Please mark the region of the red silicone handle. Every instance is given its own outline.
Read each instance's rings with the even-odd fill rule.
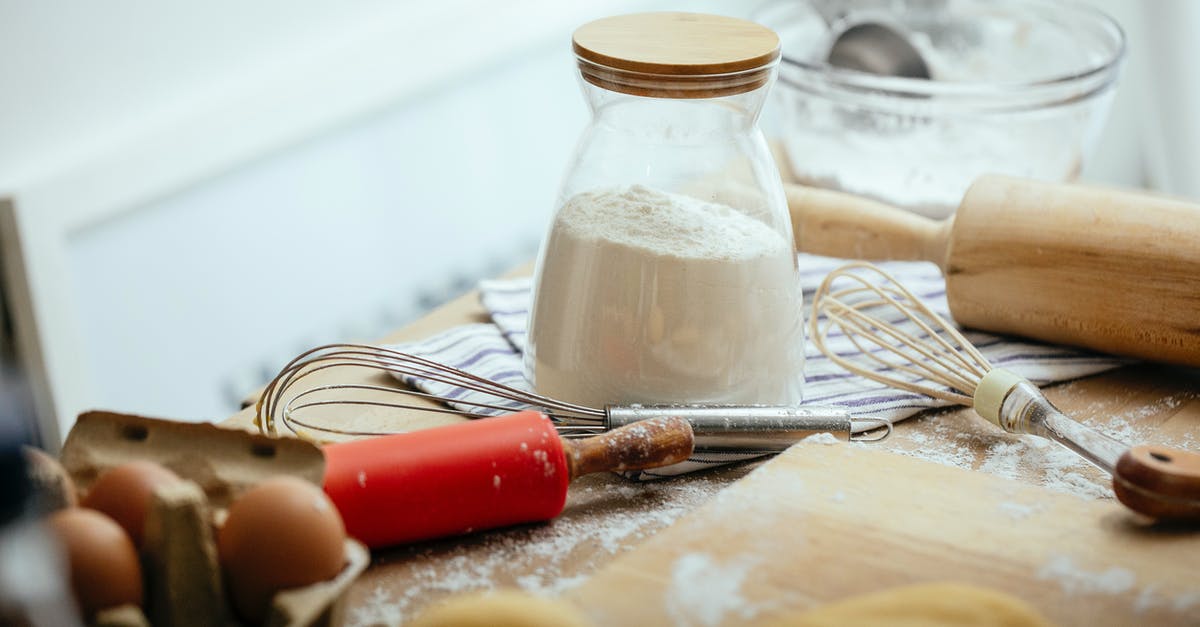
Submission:
[[[504,416],[479,419],[460,424],[325,446],[326,470],[324,489],[341,513],[349,534],[373,548],[527,522],[550,520],[564,508],[569,478],[562,442],[548,417],[535,411],[528,411]]]

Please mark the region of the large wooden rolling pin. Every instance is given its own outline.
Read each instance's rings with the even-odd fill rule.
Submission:
[[[992,175],[976,179],[952,217],[940,222],[849,194],[792,185],[785,186],[798,250],[816,254],[873,260],[929,260],[939,265],[946,277],[948,302],[954,319],[963,326],[1168,363],[1200,366],[1200,206],[1150,194],[1071,184],[1056,184]]]

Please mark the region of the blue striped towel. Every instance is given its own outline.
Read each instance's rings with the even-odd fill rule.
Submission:
[[[531,302],[532,278],[483,281],[480,285],[482,303],[493,322],[459,326],[419,342],[392,346],[516,388],[531,389],[523,375],[522,352],[525,346],[527,318]],[[810,345],[806,347],[804,403],[847,407],[855,416],[880,418],[896,422],[926,409],[948,405],[943,401],[890,387],[846,372]],[[1033,343],[969,330],[964,334],[994,366],[1002,366],[1040,385],[1077,378],[1111,369],[1123,364],[1123,360],[1059,346]],[[878,264],[945,318],[949,318],[944,279],[936,266],[926,262],[886,262]],[[757,455],[722,453],[698,453],[686,462],[670,467],[628,474],[633,479],[647,479],[665,477],[750,458]],[[823,278],[846,260],[800,254],[799,259],[800,275],[806,307]],[[404,381],[428,392],[453,399],[496,403],[495,398],[433,381],[409,378]],[[826,344],[837,353],[848,356],[859,353],[849,339],[834,330]],[[502,413],[461,404],[458,408],[482,415]],[[510,400],[497,403],[515,411],[528,408]]]

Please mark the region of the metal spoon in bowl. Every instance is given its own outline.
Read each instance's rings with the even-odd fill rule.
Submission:
[[[893,28],[877,22],[862,22],[845,29],[837,36],[827,55],[827,61],[832,66],[885,76],[893,76],[929,80],[931,76],[928,66],[920,53],[905,36]]]

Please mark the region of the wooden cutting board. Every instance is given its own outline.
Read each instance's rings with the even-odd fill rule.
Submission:
[[[967,582],[1012,593],[1038,608],[1051,619],[1064,625],[1200,624],[1200,528],[1161,528],[1145,524],[1114,502],[1091,501],[1000,478],[849,444],[807,441],[797,445],[718,495],[715,500],[601,571],[566,595],[600,625],[665,624],[694,625],[752,624],[775,615],[897,585],[933,581]]]

